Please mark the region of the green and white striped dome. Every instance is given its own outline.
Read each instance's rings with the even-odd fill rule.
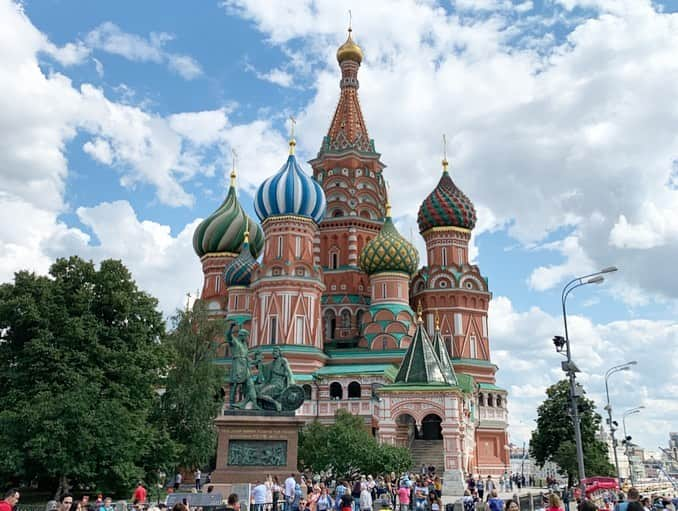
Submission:
[[[238,254],[244,241],[246,231],[250,232],[249,249],[253,257],[257,258],[263,247],[264,241],[264,236],[260,226],[246,214],[239,202],[237,197],[235,181],[235,173],[231,173],[231,184],[224,202],[213,213],[200,223],[194,233],[193,240],[193,249],[200,258],[207,255],[225,253]]]

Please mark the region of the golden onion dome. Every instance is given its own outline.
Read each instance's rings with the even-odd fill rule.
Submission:
[[[352,30],[350,27],[348,30],[348,36],[346,42],[339,47],[337,51],[337,59],[340,64],[346,60],[351,60],[356,62],[360,64],[363,58],[363,54],[362,50],[352,39],[351,34]]]

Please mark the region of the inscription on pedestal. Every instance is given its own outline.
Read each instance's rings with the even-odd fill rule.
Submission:
[[[228,450],[227,465],[232,466],[287,466],[287,441],[247,440],[230,440],[228,444]]]

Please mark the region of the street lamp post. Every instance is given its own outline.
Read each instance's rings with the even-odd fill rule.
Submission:
[[[615,366],[609,369],[608,370],[605,375],[606,404],[605,409],[608,413],[608,423],[612,442],[612,446],[614,455],[614,459],[618,482],[621,489],[622,483],[617,451],[617,442],[615,435],[616,428],[613,420],[609,392],[608,380],[611,375],[617,372],[629,370],[631,366],[636,365],[638,361],[632,361]]]
[[[626,410],[623,414],[622,418],[624,437],[625,446],[625,450],[629,465],[629,472],[631,481],[631,485],[634,485],[634,475],[633,464],[631,458],[631,453],[629,447],[630,442],[630,438],[627,433],[626,422],[626,416],[632,415],[640,413],[640,410],[645,407],[641,404],[640,406]]]
[[[583,481],[585,478],[585,471],[580,419],[577,403],[579,392],[576,385],[576,374],[579,370],[572,360],[571,349],[567,324],[567,320],[566,301],[569,294],[575,289],[585,285],[602,283],[604,280],[603,274],[609,273],[617,271],[617,267],[611,266],[603,269],[597,272],[579,277],[572,280],[565,285],[561,294],[561,298],[564,326],[565,338],[558,336],[554,338],[554,343],[558,352],[562,352],[563,344],[566,348],[566,355],[567,361],[563,362],[562,366],[568,377],[569,383],[570,404],[572,411],[573,422],[577,455],[579,478],[579,486],[581,491],[581,495],[585,495],[585,489]]]

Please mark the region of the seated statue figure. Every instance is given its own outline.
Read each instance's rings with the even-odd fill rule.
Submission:
[[[280,348],[277,347],[272,350],[273,361],[268,364],[258,363],[259,373],[257,378],[256,391],[257,399],[262,407],[273,406],[276,411],[281,411],[282,407],[280,400],[283,393],[287,388],[295,383],[293,374],[287,360],[282,356]]]

